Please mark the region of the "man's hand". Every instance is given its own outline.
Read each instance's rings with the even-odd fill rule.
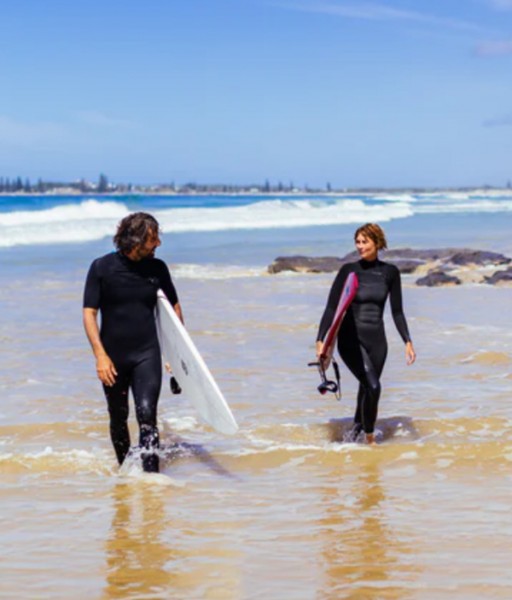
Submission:
[[[96,358],[96,368],[98,377],[104,385],[111,387],[115,384],[117,372],[113,363],[107,354],[100,338],[97,320],[98,309],[87,307],[83,309],[83,322],[86,333]]]
[[[111,360],[108,355],[105,354],[98,357],[96,365],[97,375],[101,382],[106,386],[111,387],[115,384],[117,373],[114,364]]]

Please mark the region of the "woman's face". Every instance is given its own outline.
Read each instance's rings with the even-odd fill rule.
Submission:
[[[368,261],[372,261],[376,259],[378,252],[377,247],[375,243],[371,238],[367,237],[360,233],[356,238],[355,243],[356,248],[361,258]]]

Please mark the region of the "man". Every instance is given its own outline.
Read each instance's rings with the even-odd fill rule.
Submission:
[[[84,327],[95,357],[98,377],[102,383],[107,401],[110,418],[110,434],[119,464],[123,462],[130,449],[128,391],[132,390],[140,433],[139,443],[142,450],[143,470],[150,472],[159,472],[159,460],[157,452],[159,446],[159,436],[157,426],[157,407],[162,377],[162,362],[154,315],[158,288],[162,289],[182,322],[182,312],[169,270],[164,262],[154,257],[156,248],[161,245],[158,222],[150,214],[139,212],[128,215],[120,222],[114,240],[117,252],[108,254],[95,260],[89,270],[84,290],[83,313]],[[101,312],[101,331],[97,321],[98,310]]]

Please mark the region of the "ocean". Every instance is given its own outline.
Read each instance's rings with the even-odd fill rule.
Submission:
[[[317,394],[318,374],[306,364],[313,359],[316,330],[334,274],[267,274],[267,267],[278,255],[341,256],[352,250],[354,228],[370,220],[383,225],[391,248],[465,247],[501,252],[512,257],[512,191],[478,190],[468,192],[350,194],[278,196],[0,196],[0,476],[0,597],[43,600],[94,599],[393,599],[509,599],[512,593],[510,569],[512,464],[512,324],[510,287],[468,283],[455,287],[426,288],[415,285],[415,275],[403,275],[404,307],[419,358],[407,368],[402,343],[386,310],[389,349],[377,426],[379,445],[374,448],[342,441],[354,411],[356,384],[342,367],[342,401]],[[159,422],[163,444],[161,475],[143,474],[135,457],[118,470],[109,439],[106,407],[81,322],[81,300],[85,275],[93,259],[112,250],[112,236],[119,219],[136,209],[152,212],[162,225],[162,243],[156,254],[169,264],[183,307],[186,325],[241,425],[236,436],[221,436],[203,423],[185,397],[171,395],[165,381],[159,407]],[[137,429],[131,414],[134,439]]]

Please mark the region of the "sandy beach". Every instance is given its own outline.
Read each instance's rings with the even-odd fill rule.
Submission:
[[[405,309],[418,354],[417,364],[406,368],[402,344],[388,314],[386,322],[390,351],[383,379],[376,448],[343,443],[343,433],[352,421],[356,385],[346,370],[342,370],[343,400],[317,394],[317,373],[305,365],[313,358],[316,331],[333,275],[266,274],[266,265],[281,253],[343,254],[351,249],[352,224],[336,227],[166,234],[159,255],[171,265],[190,332],[230,404],[241,428],[235,436],[221,436],[202,423],[186,398],[162,393],[159,415],[163,442],[161,475],[144,475],[135,459],[118,471],[109,439],[106,409],[81,324],[82,281],[91,260],[109,249],[109,240],[1,249],[0,302],[0,384],[3,400],[0,410],[1,534],[0,598],[45,599],[298,599],[322,598],[459,599],[509,598],[512,588],[508,557],[512,532],[510,505],[512,450],[512,318],[508,309],[511,288],[471,283],[447,288],[419,288],[410,276],[403,277]],[[385,227],[392,245],[461,245],[510,252],[509,213],[489,213],[472,220],[472,215],[423,216],[392,220]]]
[[[365,0],[73,1],[2,2],[3,88],[0,98],[0,600],[511,600],[512,494],[512,0]],[[315,343],[329,294],[340,267],[360,275],[360,289],[338,342],[347,361],[361,362],[355,339],[374,338],[366,352],[382,379],[377,382],[363,353],[362,367],[378,406],[363,401],[365,428],[370,431],[376,407],[375,439],[353,428],[359,385],[340,358],[341,398],[321,393]],[[202,380],[187,358],[166,352],[159,399],[159,354],[153,331],[153,286],[164,288],[240,426],[232,435],[217,431],[200,416],[201,403],[186,384]],[[139,244],[119,245],[131,260],[155,255],[162,261],[131,264],[115,254],[113,238],[126,216],[150,212],[160,226]],[[357,255],[353,233],[368,224],[378,224],[387,236],[376,261],[372,245],[359,238]],[[170,363],[183,393],[173,395],[165,363]],[[113,384],[113,365],[118,374],[107,404],[101,380]],[[123,384],[130,370],[138,407]],[[163,337],[178,339],[169,325]],[[180,302],[167,278],[167,264]],[[363,257],[371,264],[349,265]]]

